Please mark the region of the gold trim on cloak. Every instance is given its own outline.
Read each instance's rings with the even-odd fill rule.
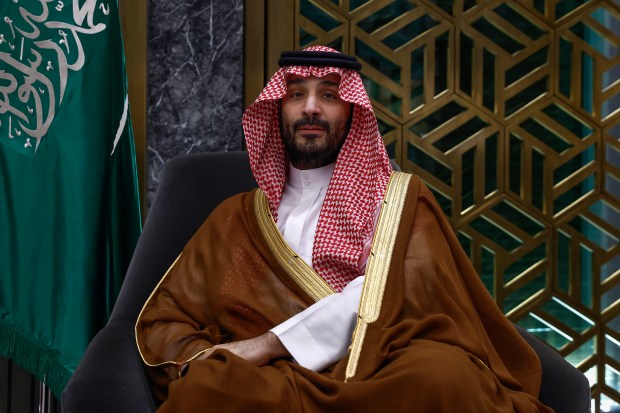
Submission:
[[[365,278],[360,301],[357,323],[353,335],[349,358],[345,375],[345,382],[352,378],[356,372],[367,328],[369,324],[377,320],[380,313],[394,246],[411,176],[410,174],[399,172],[394,172],[391,176],[383,203],[375,232],[370,255],[368,259]]]
[[[201,350],[189,358],[181,362],[178,362],[171,360],[155,364],[152,364],[148,362],[142,352],[138,337],[137,326],[145,309],[168,275],[172,269],[178,262],[182,255],[182,252],[175,260],[160,280],[149,296],[142,308],[138,316],[134,329],[135,338],[139,353],[144,363],[150,367],[158,367],[163,365],[170,364],[177,366],[179,378],[181,375],[181,367],[185,364],[193,360],[205,352],[211,349],[211,347]]]
[[[335,290],[319,275],[295,252],[290,247],[283,238],[271,214],[267,197],[260,188],[255,192],[254,207],[258,223],[261,231],[265,238],[267,244],[278,262],[287,272],[290,277],[299,285],[301,289],[315,301],[319,300],[335,293]]]

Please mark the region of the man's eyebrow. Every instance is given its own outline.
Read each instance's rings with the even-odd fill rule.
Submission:
[[[303,83],[307,81],[305,78],[294,78],[296,79],[292,79],[287,82],[287,86],[290,85],[298,85]],[[339,87],[339,82],[332,81],[328,80],[324,80],[319,83],[323,86],[338,87]]]
[[[306,79],[302,78],[295,78],[297,79],[292,79],[287,81],[287,85],[291,85],[300,84],[306,81]]]
[[[328,86],[339,87],[339,82],[337,82],[325,80],[321,82],[321,85]]]

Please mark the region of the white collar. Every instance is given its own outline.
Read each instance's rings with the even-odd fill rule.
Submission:
[[[287,182],[290,186],[298,188],[320,188],[329,185],[335,167],[335,163],[318,168],[302,170],[298,169],[291,165],[290,165]]]

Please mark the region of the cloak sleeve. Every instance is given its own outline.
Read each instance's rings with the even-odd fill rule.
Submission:
[[[136,326],[136,340],[140,354],[155,385],[156,396],[161,400],[166,398],[168,383],[180,376],[182,366],[215,345],[257,337],[287,319],[303,310],[313,302],[291,279],[273,257],[257,224],[253,201],[255,191],[235,196],[225,201],[215,209],[187,244],[180,255],[156,287],[141,311]]]

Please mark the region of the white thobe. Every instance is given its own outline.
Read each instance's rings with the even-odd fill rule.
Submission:
[[[276,334],[295,360],[302,366],[315,371],[319,371],[332,364],[346,355],[348,350],[357,315],[363,280],[361,276],[352,281],[339,293],[333,294],[317,302],[288,320],[270,330]],[[298,170],[291,165],[278,210],[278,227],[284,239],[293,250],[311,266],[314,240],[320,212],[335,165],[334,164],[323,167],[307,170]],[[366,243],[365,250],[369,250],[370,240]]]

